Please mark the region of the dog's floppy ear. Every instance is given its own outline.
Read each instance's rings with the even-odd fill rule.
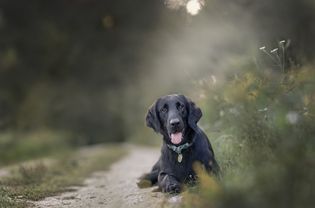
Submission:
[[[202,112],[200,108],[196,106],[196,104],[190,99],[186,97],[185,98],[187,102],[188,114],[188,123],[190,127],[196,131],[197,131],[197,123],[200,119],[202,116]]]
[[[152,104],[147,113],[146,118],[146,125],[154,130],[155,132],[160,133],[161,129],[161,125],[158,116],[157,104],[159,100],[156,101],[156,102]]]
[[[190,100],[189,99],[189,103],[188,107],[189,109],[188,120],[188,124],[192,127],[196,126],[198,121],[199,121],[202,116],[202,112],[200,108],[196,106],[196,104]]]

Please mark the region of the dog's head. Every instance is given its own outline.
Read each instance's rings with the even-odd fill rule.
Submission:
[[[146,125],[154,130],[154,131],[163,135],[167,142],[175,145],[179,145],[188,141],[187,135],[192,131],[197,131],[197,123],[201,117],[202,113],[200,109],[188,98],[182,95],[173,94],[175,95],[170,95],[164,96],[158,99],[150,108],[146,116]]]

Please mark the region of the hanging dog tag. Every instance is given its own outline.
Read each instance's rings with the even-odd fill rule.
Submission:
[[[181,163],[183,158],[183,155],[182,154],[178,154],[178,158],[177,159],[179,163]]]

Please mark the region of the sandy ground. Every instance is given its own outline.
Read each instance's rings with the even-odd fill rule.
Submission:
[[[143,208],[164,206],[168,204],[173,207],[180,201],[180,196],[168,198],[163,194],[159,192],[152,192],[157,187],[143,189],[139,189],[136,184],[137,178],[145,172],[148,172],[152,166],[157,160],[160,154],[158,149],[130,147],[130,154],[121,160],[111,166],[110,171],[95,172],[90,178],[86,179],[83,187],[74,187],[76,191],[64,193],[60,195],[52,197],[49,197],[41,201],[35,202],[33,206],[37,208],[51,207],[55,208],[60,207],[72,208],[103,207],[138,207]]]

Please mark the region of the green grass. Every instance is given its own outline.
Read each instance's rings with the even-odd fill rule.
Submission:
[[[40,130],[28,132],[21,132],[17,131],[13,132],[11,131],[5,132],[1,132],[0,137],[0,167],[6,165],[13,164],[19,162],[44,156],[51,155],[65,151],[71,150],[71,144],[69,143],[70,135],[66,133],[44,129]]]
[[[9,197],[8,193],[5,189],[1,187],[0,190],[0,208],[22,208],[27,206],[27,203],[22,201],[19,202],[15,201]]]
[[[110,145],[98,146],[75,151],[70,151],[55,158],[48,163],[42,162],[36,162],[33,164],[20,166],[13,171],[11,176],[1,179],[0,180],[0,208],[5,207],[25,207],[28,200],[39,200],[44,198],[67,190],[70,186],[81,185],[84,179],[93,172],[99,170],[105,170],[115,161],[125,155],[126,150],[120,146]]]

